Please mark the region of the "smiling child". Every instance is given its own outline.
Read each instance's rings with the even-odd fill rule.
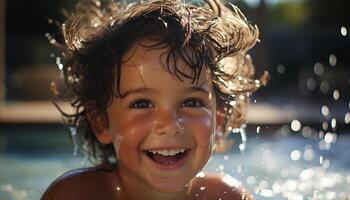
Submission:
[[[206,174],[201,172],[215,148],[215,143],[226,137],[233,128],[237,128],[245,122],[243,109],[247,103],[249,95],[266,81],[266,73],[259,81],[250,78],[255,72],[249,56],[245,54],[258,41],[258,29],[250,25],[237,7],[226,8],[220,0],[210,0],[196,5],[176,0],[156,0],[143,3],[124,5],[114,2],[107,3],[96,1],[78,3],[76,12],[70,16],[62,26],[66,49],[64,51],[66,61],[63,70],[69,92],[59,94],[66,99],[70,93],[71,105],[77,109],[75,114],[66,116],[70,125],[77,128],[77,133],[81,140],[82,145],[96,163],[96,167],[73,170],[61,176],[51,184],[43,196],[42,200],[57,199],[105,199],[175,199],[252,199],[251,195],[241,187],[238,181],[227,175]]]

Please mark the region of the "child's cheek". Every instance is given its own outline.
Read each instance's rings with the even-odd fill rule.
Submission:
[[[200,116],[190,117],[185,118],[185,128],[188,132],[192,134],[193,138],[196,140],[196,144],[199,146],[208,146],[212,142],[213,134],[214,136],[213,123],[214,125],[213,120],[210,114]]]
[[[116,127],[116,132],[114,135],[115,138],[118,135],[123,138],[122,143],[121,141],[120,145],[125,145],[129,148],[131,147],[136,148],[140,145],[150,131],[152,125],[150,119],[147,115],[128,115],[122,120],[120,122],[117,128]]]

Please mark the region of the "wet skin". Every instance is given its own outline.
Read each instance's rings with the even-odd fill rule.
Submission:
[[[100,199],[188,199],[197,198],[199,194],[204,197],[217,199],[221,194],[229,199],[242,199],[241,190],[236,186],[231,186],[226,183],[218,176],[206,176],[202,178],[193,178],[205,166],[211,154],[213,146],[216,108],[215,97],[213,93],[212,80],[208,72],[203,69],[197,82],[193,83],[188,79],[180,80],[171,74],[163,65],[165,57],[160,56],[169,49],[151,49],[144,46],[152,44],[151,40],[142,40],[142,46],[135,44],[123,57],[120,86],[122,97],[115,97],[107,110],[109,126],[100,128],[95,131],[99,141],[105,144],[113,143],[118,160],[118,164],[115,170],[108,172],[96,168],[77,172],[72,172],[59,179],[48,191],[44,199],[55,193],[53,188],[65,188],[65,185],[71,185],[75,190],[66,188],[77,195],[82,188],[89,193],[94,191],[94,195],[87,195],[83,199],[90,199],[95,195]],[[184,156],[170,164],[156,162],[146,153],[152,151],[173,151],[186,149]],[[180,59],[176,62],[185,74],[191,74],[189,67]],[[202,191],[201,187],[207,188]]]
[[[197,83],[192,83],[190,79],[180,80],[173,76],[163,64],[166,56],[160,57],[169,49],[149,48],[135,44],[124,56],[122,67],[120,87],[122,98],[115,98],[107,110],[109,121],[109,127],[97,135],[105,143],[113,142],[118,159],[118,170],[122,187],[130,196],[136,191],[158,195],[163,193],[167,196],[171,194],[186,193],[185,186],[205,165],[210,155],[213,143],[215,103],[213,99],[211,80],[204,69],[201,74]],[[174,165],[158,165],[148,157],[145,151],[150,150],[178,150],[185,148],[188,152],[181,162]],[[181,59],[176,64],[181,67],[185,73],[190,75],[191,71]],[[151,45],[152,41],[142,41],[142,45]]]

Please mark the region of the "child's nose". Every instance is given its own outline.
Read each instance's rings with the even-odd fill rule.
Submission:
[[[184,129],[183,123],[184,123],[182,118],[175,112],[172,112],[166,111],[159,114],[158,117],[155,129],[155,133],[159,135],[168,134],[179,134],[183,133]]]

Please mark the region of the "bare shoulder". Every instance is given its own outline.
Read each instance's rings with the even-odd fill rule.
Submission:
[[[204,197],[207,199],[220,199],[225,200],[223,199],[238,200],[252,200],[253,198],[251,194],[245,189],[241,182],[229,175],[205,174],[205,176],[195,178],[192,184],[192,193],[197,197]]]
[[[108,172],[104,171],[99,168],[83,168],[69,171],[65,173],[59,177],[50,185],[42,196],[41,200],[60,200],[91,199],[96,199],[96,196],[100,197],[105,195],[109,193],[110,195],[109,187],[101,187],[108,185],[108,177],[107,179]]]

